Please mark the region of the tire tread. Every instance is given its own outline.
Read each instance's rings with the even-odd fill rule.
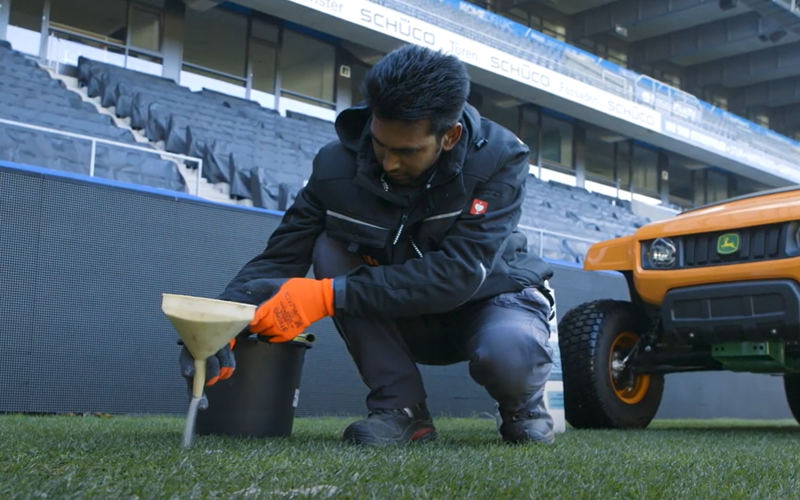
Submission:
[[[589,429],[616,428],[643,428],[649,424],[657,409],[663,389],[663,376],[651,376],[651,385],[649,391],[653,391],[653,395],[648,394],[646,400],[621,412],[613,406],[622,403],[603,394],[601,388],[604,382],[600,377],[608,377],[607,365],[595,366],[604,332],[604,324],[615,316],[631,320],[638,325],[646,325],[647,319],[643,312],[629,302],[607,299],[603,299],[582,304],[566,313],[558,327],[563,376],[565,413],[566,419],[573,427]]]

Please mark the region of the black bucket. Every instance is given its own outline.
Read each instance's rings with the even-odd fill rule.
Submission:
[[[238,340],[234,350],[236,369],[229,379],[220,381],[204,390],[210,404],[206,410],[198,411],[195,431],[197,435],[221,435],[243,437],[288,437],[292,433],[295,411],[297,406],[305,354],[315,339],[313,334],[303,334],[294,341],[285,343],[271,343],[258,340],[253,336]]]

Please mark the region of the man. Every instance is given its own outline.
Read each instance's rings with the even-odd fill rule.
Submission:
[[[436,435],[417,364],[449,364],[468,361],[470,374],[497,401],[503,421],[499,431],[506,442],[554,442],[553,423],[542,401],[552,362],[548,321],[554,303],[545,284],[553,272],[540,258],[527,254],[527,238],[517,231],[529,168],[529,149],[509,131],[483,118],[466,101],[471,87],[466,68],[457,58],[416,46],[405,46],[385,56],[366,76],[362,87],[366,105],[341,112],[335,124],[339,140],[322,147],[314,161],[311,177],[270,238],[266,250],[245,265],[219,298],[260,305],[248,330],[276,342],[290,341],[319,319],[331,316],[370,391],[366,401],[370,416],[347,427],[343,439],[356,444],[402,443],[435,439]],[[231,344],[210,360],[208,384],[230,376],[235,366]],[[193,375],[192,363],[185,363],[184,377]],[[304,278],[313,264],[316,279]]]

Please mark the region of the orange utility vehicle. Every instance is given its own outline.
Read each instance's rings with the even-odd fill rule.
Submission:
[[[782,374],[788,404],[796,420],[800,421],[800,215],[800,185],[735,198],[682,213],[668,220],[650,223],[631,235],[597,243],[588,250],[584,270],[619,272],[627,279],[630,301],[602,300],[585,303],[569,311],[559,323],[558,332],[562,364],[566,420],[575,428],[644,428],[651,422],[660,405],[666,373],[717,370]]]

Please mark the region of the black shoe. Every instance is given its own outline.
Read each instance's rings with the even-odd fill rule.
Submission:
[[[407,443],[431,441],[437,438],[437,434],[425,402],[410,408],[398,409],[377,409],[370,412],[367,418],[353,423],[345,429],[343,437],[344,441],[354,444],[375,445],[403,444]]]
[[[529,442],[552,444],[555,440],[554,425],[553,420],[546,409],[544,404],[542,400],[537,405],[530,405],[514,413],[508,412],[500,408],[499,412],[502,420],[499,430],[504,442],[511,444],[519,444]]]

